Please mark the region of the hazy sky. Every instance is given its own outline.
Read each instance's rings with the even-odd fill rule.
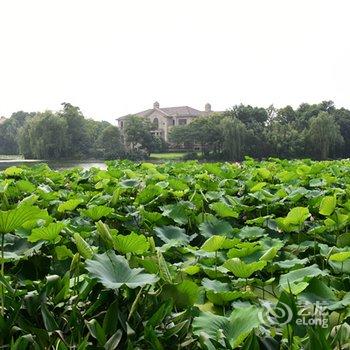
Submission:
[[[350,2],[345,0],[167,0],[0,0],[0,115],[8,116],[16,110],[34,111],[49,109],[58,110],[61,102],[69,102],[80,107],[86,116],[112,121],[118,116],[150,108],[156,99],[163,106],[189,105],[202,110],[206,102],[210,102],[214,110],[223,110],[240,103],[262,106],[273,104],[278,107],[288,104],[296,106],[302,102],[317,102],[330,98],[339,106],[350,107]]]

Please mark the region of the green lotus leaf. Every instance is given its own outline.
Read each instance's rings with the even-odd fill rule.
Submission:
[[[254,294],[250,292],[242,291],[238,290],[234,290],[230,287],[228,283],[224,283],[216,280],[210,280],[205,277],[202,281],[202,284],[206,291],[206,294],[209,301],[216,305],[224,305],[233,300],[240,298],[248,298],[254,296]]]
[[[185,191],[189,189],[188,185],[184,182],[180,180],[172,178],[170,179],[168,179],[169,186],[172,190],[177,191]]]
[[[6,169],[4,171],[5,176],[9,177],[18,176],[22,174],[24,170],[15,166],[11,166],[13,167],[9,167]]]
[[[287,215],[286,220],[288,224],[296,225],[300,225],[304,223],[306,219],[310,216],[310,212],[309,212],[308,208],[304,207],[296,207],[292,209],[291,209]]]
[[[108,226],[104,223],[101,221],[99,221],[95,223],[97,231],[97,232],[103,241],[107,248],[108,249],[109,249],[113,248],[114,244],[114,240],[112,230],[110,230]],[[114,231],[118,232],[115,230],[114,230]]]
[[[329,274],[326,271],[320,270],[318,266],[315,264],[310,266],[291,271],[287,273],[280,276],[280,280],[279,283],[281,287],[287,290],[288,290],[288,285],[297,284],[300,282],[308,282],[311,278],[319,276],[325,276]]]
[[[237,244],[227,252],[227,257],[230,258],[240,258],[248,256],[260,250],[261,250],[261,244],[258,242],[243,242]]]
[[[202,246],[201,249],[206,251],[209,252],[214,252],[219,250],[222,248],[224,241],[225,243],[226,238],[223,236],[214,235],[206,240]]]
[[[175,304],[181,308],[185,308],[191,306],[196,303],[199,296],[200,289],[198,285],[194,282],[190,280],[185,280],[180,283],[176,285],[166,285],[163,289],[164,294],[163,297],[165,299],[172,298]]]
[[[265,233],[265,229],[255,226],[246,226],[241,229],[239,233],[239,237],[243,239],[254,239],[262,237]]]
[[[211,204],[210,203],[210,208],[215,211],[217,215],[223,218],[229,217],[234,218],[238,218],[239,214],[230,206],[227,204],[223,202],[216,202]]]
[[[281,248],[280,246],[274,246],[276,247],[272,247],[269,249],[261,256],[259,260],[269,261],[273,260],[275,256],[276,256],[278,252]]]
[[[230,291],[230,288],[228,283],[221,282],[217,280],[212,280],[207,278],[203,278],[202,280],[202,284],[205,289],[207,290],[211,290],[215,292],[223,292]]]
[[[332,287],[327,285],[329,281],[323,281],[316,277],[311,279],[308,283],[308,287],[298,297],[300,301],[306,300],[311,303],[324,302],[328,305],[335,303],[339,300],[338,299]]]
[[[12,210],[6,211],[0,211],[0,233],[9,233],[23,226],[27,222],[35,220],[43,219],[47,219],[47,211],[34,206],[29,206],[24,204]]]
[[[114,237],[114,248],[121,253],[125,254],[128,253],[141,254],[148,250],[150,245],[147,239],[144,235],[140,235],[136,233],[132,232],[131,234],[127,235],[118,235]]]
[[[266,215],[264,216],[260,216],[253,219],[246,220],[246,224],[251,225],[262,225],[274,216],[270,215]]]
[[[346,252],[341,252],[333,254],[329,257],[329,260],[338,262],[342,262],[350,258],[350,251],[344,251]]]
[[[118,289],[125,285],[126,286],[133,289],[138,287],[142,287],[146,285],[151,285],[157,282],[159,278],[156,275],[144,273],[142,268],[130,268],[126,259],[122,256],[117,255],[112,251],[108,251],[102,254],[97,254],[91,259],[86,260],[86,268],[92,277],[97,279],[101,283],[108,289]]]
[[[43,241],[33,244],[29,243],[26,238],[20,238],[17,236],[10,234],[6,235],[5,234],[4,255],[4,262],[8,261],[25,259],[31,256],[36,254],[40,249],[44,243]],[[0,261],[1,263],[1,256]]]
[[[82,214],[85,216],[90,218],[94,221],[98,221],[99,220],[103,217],[107,217],[115,211],[113,210],[115,209],[104,206],[93,206],[95,207],[90,207],[90,208],[86,210],[82,210]]]
[[[138,184],[140,184],[138,180],[134,179],[128,179],[124,180],[120,182],[120,186],[123,188],[134,188],[138,186],[140,185]]]
[[[350,233],[342,233],[344,234],[340,234],[337,238],[337,246],[341,248],[348,246],[350,246]]]
[[[193,325],[193,331],[195,335],[207,337],[213,341],[220,342],[223,336],[225,338],[232,348],[238,347],[256,327],[257,329],[261,323],[259,316],[259,309],[254,306],[249,306],[247,307],[243,307],[235,308],[229,317],[221,316],[206,312],[202,312],[199,316],[194,318]],[[215,349],[214,345],[211,349]]]
[[[250,192],[254,193],[255,192],[262,190],[267,184],[266,182],[259,182],[255,184],[250,188]]]
[[[258,169],[258,173],[263,179],[267,180],[271,178],[272,176],[272,174],[268,169],[264,168],[260,168]]]
[[[247,264],[239,259],[240,258],[234,258],[226,261],[223,266],[230,271],[237,277],[242,278],[247,278],[251,276],[254,272],[262,270],[266,265],[266,261],[260,261]]]
[[[33,194],[32,194],[28,196],[24,198],[23,198],[19,204],[20,206],[23,205],[32,206],[38,201],[39,197],[37,195]]]
[[[216,219],[211,219],[213,220],[206,221],[202,223],[199,225],[199,229],[202,235],[207,238],[211,237],[213,235],[223,235],[225,236],[230,234],[233,230],[232,226],[228,223],[228,222]]]
[[[156,223],[160,221],[163,217],[161,213],[157,212],[152,212],[144,210],[142,210],[141,213],[143,217],[143,220],[152,223]]]
[[[162,240],[165,243],[171,246],[182,246],[188,244],[190,241],[190,236],[189,236],[185,233],[185,229],[173,226],[164,226],[162,227],[156,227],[154,230],[158,238]]]
[[[209,267],[202,264],[200,266],[203,271],[209,278],[213,279],[222,278],[226,278],[227,276],[227,270],[225,267],[221,266],[215,267],[217,266]]]
[[[276,221],[279,227],[280,228],[284,231],[288,232],[295,231],[299,231],[299,230],[309,216],[311,215],[307,207],[296,207],[292,209],[291,209],[285,218],[276,218]]]
[[[16,182],[16,187],[22,192],[26,193],[30,193],[34,192],[35,188],[36,188],[30,181],[24,180],[20,180]]]
[[[327,295],[327,298],[325,298],[326,301],[329,306],[327,308],[330,310],[336,310],[343,309],[349,306],[350,306],[350,292],[347,292],[342,298],[341,300],[337,301],[334,301],[334,299],[336,300],[336,298],[334,298],[334,294],[333,295],[331,294]],[[316,299],[319,300],[319,299],[320,298]],[[332,301],[331,303],[329,302]]]
[[[79,233],[75,232],[74,235],[74,240],[76,244],[78,252],[82,256],[86,259],[91,259],[94,254],[94,251],[90,245],[83,239]]]
[[[327,184],[326,180],[325,180],[321,178],[314,178],[316,179],[311,179],[309,182],[309,186],[312,187],[323,187],[327,185]]]
[[[326,216],[330,216],[334,211],[336,207],[336,197],[334,196],[327,196],[323,198],[320,204],[319,211],[320,214]]]
[[[71,211],[75,210],[78,206],[84,202],[84,200],[82,199],[71,199],[67,201],[60,204],[59,205],[57,210],[59,211],[57,212],[63,213],[67,211]]]
[[[184,225],[188,223],[189,216],[188,211],[189,208],[187,204],[182,203],[178,203],[176,204],[172,204],[166,205],[161,208],[163,212],[163,215],[172,219],[178,224],[180,225]]]
[[[201,270],[200,266],[196,265],[192,265],[184,267],[180,270],[189,275],[194,275],[201,271]]]
[[[73,257],[73,255],[72,251],[68,248],[66,246],[62,245],[63,246],[56,246],[54,249],[56,255],[58,260],[64,260],[68,258]]]
[[[249,291],[234,291],[218,292],[210,291],[211,290],[207,291],[206,292],[207,299],[215,305],[226,305],[234,300],[241,299],[252,299],[256,298],[255,294]]]
[[[282,289],[289,293],[294,294],[292,295],[297,295],[304,291],[309,285],[309,283],[307,282],[297,282],[299,283],[293,282],[295,283],[291,283],[282,285]]]
[[[55,241],[64,227],[65,227],[64,223],[59,222],[57,223],[51,223],[47,226],[33,229],[31,233],[28,237],[28,241],[31,242],[36,242],[40,240],[53,241]]]
[[[164,191],[160,186],[156,185],[148,185],[148,186],[143,189],[143,190],[139,192],[135,200],[135,203],[140,204],[146,204],[148,203],[163,193]]]

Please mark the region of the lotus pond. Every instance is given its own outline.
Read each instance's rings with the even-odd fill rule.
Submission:
[[[261,162],[248,159],[241,164],[218,163],[202,164],[194,162],[156,164],[121,161],[108,162],[105,171],[97,168],[55,171],[44,165],[29,167],[10,167],[0,173],[0,230],[1,252],[0,293],[0,349],[209,349],[348,349],[350,345],[350,232],[350,161],[325,162],[272,160]]]

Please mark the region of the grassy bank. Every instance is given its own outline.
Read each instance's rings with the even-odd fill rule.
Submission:
[[[168,160],[178,160],[182,159],[182,158],[185,154],[186,153],[177,152],[175,153],[151,153],[150,158],[156,160],[163,160],[161,159]]]

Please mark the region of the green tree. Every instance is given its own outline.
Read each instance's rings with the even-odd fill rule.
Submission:
[[[330,114],[332,114],[334,110],[334,105],[333,101],[324,101],[318,104],[313,104],[311,105],[307,103],[302,103],[295,112],[296,113],[295,126],[299,131],[304,131],[302,130],[308,129],[311,119],[318,116],[320,112],[326,112]]]
[[[268,119],[268,115],[267,111],[263,108],[257,107],[253,107],[249,105],[245,106],[241,104],[242,105],[238,105],[234,106],[230,109],[225,112],[225,116],[228,116],[235,117],[246,125],[251,126],[255,124],[262,124],[262,125],[266,123]]]
[[[223,151],[226,159],[231,160],[240,160],[243,158],[245,151],[245,140],[247,133],[246,126],[241,121],[236,118],[226,117],[221,121],[220,125],[222,129],[223,141]]]
[[[290,123],[295,122],[297,118],[297,114],[295,110],[289,105],[285,107],[278,109],[275,121],[277,121],[283,124],[287,124]]]
[[[100,158],[103,156],[99,150],[100,145],[98,143],[100,139],[101,135],[105,129],[112,125],[108,122],[104,121],[98,121],[91,119],[85,119],[85,123],[88,137],[88,149],[85,153],[86,158],[87,157]]]
[[[245,137],[246,151],[246,155],[249,155],[253,157],[260,158],[268,155],[268,147],[267,143],[265,139],[265,135],[264,131],[268,122],[269,118],[269,114],[267,110],[263,108],[249,106],[245,106],[241,104],[233,107],[224,113],[224,116],[235,118],[239,120],[245,125],[247,129],[247,133]]]
[[[194,145],[199,145],[202,151],[203,155],[209,156],[211,152],[217,155],[221,153],[222,147],[222,132],[220,125],[221,116],[217,115],[213,115],[211,116],[198,118],[189,124],[184,126],[179,126],[175,127],[171,130],[170,137],[171,142],[184,146],[186,148],[193,148]]]
[[[67,152],[64,156],[71,158],[77,158],[86,156],[89,152],[90,145],[89,144],[89,138],[86,121],[85,121],[84,117],[79,108],[74,106],[69,103],[63,103],[63,108],[58,114],[66,123],[68,129],[67,136],[67,141],[66,148]]]
[[[125,121],[124,134],[125,140],[127,144],[129,144],[131,149],[140,148],[144,149],[149,153],[154,146],[155,141],[153,136],[151,132],[153,128],[152,123],[146,118],[135,116],[131,116]]]
[[[35,117],[30,120],[23,128],[20,133],[21,138],[19,143],[21,148],[20,150],[23,154],[28,155],[28,153],[34,157],[40,159],[55,159],[63,157],[67,154],[68,138],[68,127],[65,119],[61,118],[50,111],[47,111],[43,113],[37,113]]]
[[[124,155],[125,149],[124,151],[124,146],[122,140],[122,136],[120,130],[116,126],[109,125],[103,130],[98,138],[97,142],[97,146],[101,156],[104,159],[115,159],[119,158]]]
[[[342,144],[338,144],[336,147],[336,156],[341,157],[350,157],[350,111],[344,108],[334,110],[333,114],[335,119],[340,128],[341,133],[343,137],[344,141]]]
[[[19,130],[17,144],[18,142],[19,153],[24,156],[25,159],[30,159],[35,158],[31,148],[30,136],[29,131],[30,126],[30,122],[28,122]]]
[[[265,128],[265,134],[269,149],[268,153],[271,156],[283,158],[294,158],[305,155],[304,150],[304,140],[305,132],[299,132],[295,127],[295,122],[284,123],[280,121],[276,120],[271,123]]]
[[[19,131],[22,126],[26,123],[26,121],[33,117],[35,113],[29,113],[20,111],[12,114],[11,117],[1,124],[0,125],[0,154],[10,154],[12,155],[19,154],[18,140],[19,136]]]
[[[321,112],[315,117],[311,118],[309,131],[307,135],[307,143],[311,146],[314,151],[315,156],[320,159],[327,159],[330,155],[330,153],[335,146],[344,142],[343,138],[340,132],[340,129],[333,116],[332,116],[327,112]]]

